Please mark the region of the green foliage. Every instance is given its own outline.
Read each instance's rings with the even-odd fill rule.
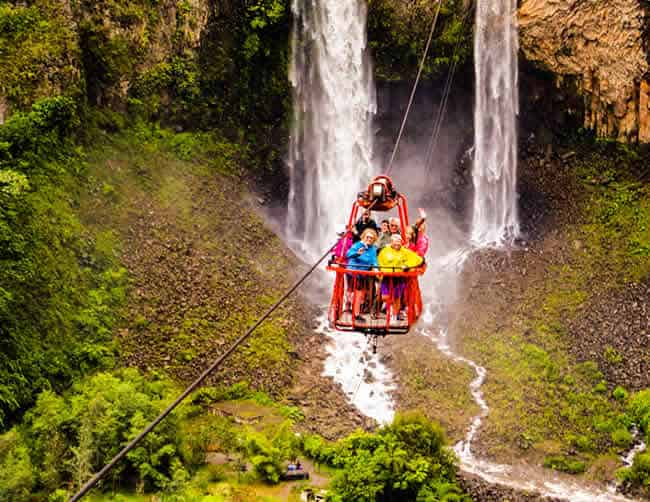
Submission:
[[[580,451],[585,452],[593,451],[594,447],[594,444],[591,438],[585,435],[569,435],[568,439],[571,445]]]
[[[257,474],[264,480],[270,483],[278,483],[283,469],[282,464],[283,457],[281,449],[270,441],[264,435],[257,433],[251,432],[247,435],[246,442],[246,446],[247,454]]]
[[[426,1],[404,2],[395,2],[388,0],[371,0],[369,4],[368,21],[368,31],[369,45],[373,52],[376,77],[382,80],[402,80],[415,78],[438,4]],[[463,1],[453,0],[443,3],[437,22],[437,26],[423,71],[424,77],[438,78],[454,63],[462,66],[472,55],[472,26],[470,13],[465,11]]]
[[[0,3],[0,74],[2,78],[0,85],[0,92],[7,100],[13,110],[24,110],[39,98],[54,94],[59,89],[64,89],[71,95],[78,95],[81,87],[77,70],[74,64],[74,57],[78,55],[73,24],[67,17],[63,3],[49,0],[37,0],[26,5],[14,5],[6,2]]]
[[[0,354],[0,424],[31,404],[36,393],[45,388],[64,388],[74,378],[93,368],[112,364],[110,336],[117,308],[124,300],[125,274],[113,257],[100,263],[93,260],[96,254],[92,237],[84,235],[73,210],[75,189],[84,166],[82,154],[72,145],[71,134],[80,124],[72,98],[57,97],[37,102],[29,113],[16,113],[0,129],[0,329],[2,350]]]
[[[628,395],[627,391],[623,388],[619,386],[617,386],[612,393],[612,397],[618,401],[623,402],[627,401]]]
[[[276,172],[282,168],[281,152],[288,139],[288,122],[290,114],[290,84],[288,80],[289,40],[290,25],[289,4],[288,0],[253,0],[237,6],[230,19],[221,18],[215,19],[209,36],[205,37],[200,50],[199,65],[201,69],[202,114],[196,118],[202,125],[208,120],[220,127],[231,141],[244,142],[250,146],[253,153],[255,169],[259,172]]]
[[[637,424],[646,435],[646,442],[650,442],[650,389],[646,389],[635,394],[631,397],[628,406],[628,412],[633,422]]]
[[[100,373],[75,385],[71,393],[62,397],[48,390],[40,394],[35,407],[28,413],[20,430],[24,445],[28,446],[33,467],[34,485],[50,493],[68,483],[78,487],[102,467],[170,403],[175,389],[169,382],[162,380],[148,381],[136,371],[129,369],[112,374]],[[147,489],[177,489],[188,477],[179,454],[178,424],[183,411],[172,413],[115,467],[111,473],[113,481],[120,481],[128,484],[135,480]]]
[[[225,388],[209,387],[202,387],[195,393],[192,399],[192,404],[208,404],[221,401],[228,401],[248,398],[251,394],[251,390],[247,381],[241,381]]]
[[[24,175],[15,171],[8,169],[0,171],[0,193],[8,198],[11,197],[16,197],[27,191],[29,188],[28,178]]]
[[[605,381],[604,380],[600,382],[599,382],[594,386],[593,391],[596,393],[605,393],[607,390],[607,385]]]
[[[586,361],[577,365],[576,364],[576,369],[579,374],[585,379],[587,384],[597,384],[602,380],[603,376],[602,372],[600,371],[596,362],[592,361]]]
[[[261,45],[264,30],[286,22],[287,10],[285,2],[281,0],[258,0],[247,7],[247,16],[250,29],[247,33],[243,46],[243,53],[245,60],[252,60],[256,54],[261,51],[264,56],[270,56],[270,48]]]
[[[631,445],[633,438],[631,433],[626,429],[620,429],[613,431],[611,435],[612,442],[616,447],[623,448],[627,448]]]
[[[619,430],[627,431],[630,424],[628,416],[622,413],[625,400],[612,399],[597,363],[590,361],[577,364],[566,356],[560,347],[565,331],[554,319],[557,310],[542,310],[544,322],[539,321],[528,330],[526,338],[515,335],[509,336],[505,341],[493,340],[489,347],[490,357],[494,358],[492,365],[500,376],[498,385],[507,384],[511,390],[506,399],[492,408],[491,415],[498,428],[517,433],[516,449],[543,448],[547,454],[554,455],[559,452],[580,452],[585,468],[593,461],[598,452],[621,449],[614,442],[620,440],[623,444],[623,436],[612,432]],[[550,461],[564,469],[564,465],[551,457]]]
[[[293,406],[281,406],[279,410],[280,414],[284,417],[289,419],[293,422],[299,422],[305,419],[305,415],[304,414],[299,407]]]
[[[83,0],[74,6],[78,19],[78,34],[81,53],[81,62],[86,79],[86,94],[91,104],[102,106],[122,104],[123,96],[120,87],[121,82],[132,81],[136,78],[140,62],[148,61],[150,53],[156,47],[152,44],[157,38],[154,34],[162,28],[159,3],[146,0],[125,1],[121,0],[101,0],[93,2]]]
[[[625,270],[626,276],[633,280],[639,280],[650,274],[650,199],[650,188],[634,175],[647,169],[648,155],[627,146],[603,141],[596,141],[580,146],[585,150],[576,166],[576,170],[589,196],[589,212],[593,220],[585,231],[589,236],[591,248],[608,250],[608,262],[612,265]]]
[[[320,464],[333,465],[337,451],[335,446],[328,443],[320,436],[312,435],[307,435],[302,438],[302,444],[301,449],[310,457]]]
[[[623,359],[620,353],[615,349],[608,345],[605,348],[603,356],[605,360],[611,364],[617,365],[621,363]]]
[[[440,426],[417,412],[397,416],[392,424],[383,428],[377,433],[356,432],[337,444],[330,463],[340,469],[332,483],[333,500],[383,501],[398,500],[468,500],[454,483],[455,469],[453,454],[445,446],[446,439]],[[321,450],[322,446],[311,440],[303,444],[308,451]]]
[[[232,386],[219,388],[215,387],[203,387],[196,392],[192,399],[192,403],[196,405],[205,405],[218,402],[241,400],[250,400],[261,406],[273,407],[277,409],[280,415],[294,422],[296,422],[304,420],[304,415],[299,407],[279,404],[264,392],[251,389],[248,382],[243,381],[233,384]]]
[[[628,468],[622,468],[617,471],[617,477],[622,481],[632,485],[641,487],[645,490],[646,494],[650,494],[650,453],[641,453],[635,456],[632,466]]]
[[[629,254],[650,257],[650,235],[648,225],[650,217],[650,209],[645,199],[649,196],[642,183],[622,181],[610,183],[601,200],[600,209],[598,216],[601,222],[616,235],[620,235],[621,230],[632,227],[631,232],[627,235]]]
[[[529,364],[536,373],[542,375],[548,382],[559,381],[560,373],[557,364],[545,350],[533,344],[524,344],[523,349],[524,353]]]
[[[120,78],[130,77],[135,58],[143,57],[143,53],[133,54],[129,41],[124,35],[111,36],[107,27],[88,21],[80,23],[80,34],[83,51],[85,70],[88,76],[87,85],[88,96],[93,104],[99,101],[103,89],[117,84]]]
[[[201,86],[201,70],[196,59],[185,56],[173,56],[170,60],[159,63],[137,77],[129,89],[129,108],[132,113],[150,120],[164,119],[188,125],[203,112],[204,105]]]
[[[582,461],[577,460],[561,455],[559,456],[550,456],[545,458],[543,466],[549,468],[571,474],[580,474],[584,472],[586,468],[586,464]]]
[[[67,491],[63,489],[58,489],[51,493],[48,498],[48,502],[65,502],[69,500],[72,495],[72,494]]]
[[[63,159],[65,154],[64,150],[71,146],[69,136],[80,124],[75,103],[72,98],[61,96],[37,101],[28,113],[17,113],[0,128],[0,168],[4,169],[10,167],[20,171],[27,171],[37,166],[42,167],[44,161],[50,159]]]
[[[168,129],[161,127],[159,123],[151,123],[140,120],[136,120],[130,127],[112,139],[118,148],[130,149],[136,146],[149,154],[163,154],[170,153],[179,160],[191,162],[197,165],[206,166],[221,174],[231,176],[241,174],[241,165],[249,161],[249,152],[245,147],[227,141],[217,132],[193,132],[175,133]],[[131,156],[128,161],[137,162],[142,159]]]
[[[32,492],[35,481],[35,475],[27,447],[19,434],[15,429],[0,436],[0,501],[5,502],[27,500]]]

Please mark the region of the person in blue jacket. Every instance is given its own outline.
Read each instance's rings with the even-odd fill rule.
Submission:
[[[347,264],[347,268],[353,270],[365,270],[369,271],[378,268],[377,255],[377,249],[374,245],[378,236],[376,231],[370,228],[366,228],[361,235],[361,239],[353,245],[348,251],[346,255],[348,260]],[[361,311],[361,306],[366,300],[367,293],[371,292],[374,287],[374,280],[372,276],[360,274],[348,274],[348,285],[353,284],[354,294],[354,307],[353,311],[356,320],[364,320],[360,315]]]

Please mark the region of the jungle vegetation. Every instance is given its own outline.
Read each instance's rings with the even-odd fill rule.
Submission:
[[[131,279],[120,257],[120,240],[87,226],[79,212],[81,196],[91,187],[92,158],[99,138],[118,137],[130,148],[138,149],[138,130],[164,130],[168,150],[183,160],[197,159],[196,144],[208,143],[205,134],[219,136],[218,147],[208,151],[229,176],[257,178],[281,173],[289,126],[290,86],[288,79],[290,8],[288,0],[224,1],[206,11],[206,20],[196,44],[200,22],[188,0],[170,1],[171,11],[157,0],[0,1],[0,151],[0,431],[0,500],[62,500],[94,473],[175,396],[179,385],[158,368],[146,373],[123,367],[124,355],[115,330],[124,319]],[[375,433],[358,432],[333,444],[315,436],[296,437],[291,428],[302,419],[300,409],[276,404],[275,400],[244,383],[233,388],[204,390],[157,429],[101,486],[106,491],[162,492],[169,500],[195,497],[207,485],[228,479],[233,483],[233,474],[204,466],[205,453],[215,443],[253,466],[252,478],[276,484],[286,461],[301,453],[332,469],[332,493],[335,500],[466,500],[455,480],[455,463],[440,427],[419,414],[405,414]],[[413,76],[431,8],[421,1],[405,18],[392,1],[371,0],[369,14],[370,46],[377,60],[377,76],[388,81]],[[470,59],[469,24],[460,2],[449,2],[442,11],[431,57],[425,68],[428,78],[439,78],[451,64],[467,64]],[[204,420],[210,406],[227,400],[250,401],[268,407],[282,419],[282,427],[259,431],[240,427],[225,419]],[[628,443],[627,428],[634,421],[650,441],[650,396],[647,391],[615,398],[621,407],[615,416],[607,417],[619,443]],[[650,457],[644,453],[620,477],[638,485],[650,484]],[[579,466],[559,457],[548,464],[563,470],[581,470]],[[99,189],[105,198],[115,197],[114,188],[106,182]],[[165,53],[154,62],[146,58],[161,51]],[[161,32],[169,36],[165,46],[157,37]],[[647,253],[641,243],[633,249]]]

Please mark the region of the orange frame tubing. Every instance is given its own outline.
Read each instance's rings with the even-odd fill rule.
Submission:
[[[397,199],[398,201],[396,205],[397,206],[400,223],[401,236],[404,236],[409,223],[408,218],[408,204],[406,198],[402,194],[398,194]],[[360,205],[355,201],[352,208],[348,222],[347,229],[351,230],[359,217],[359,210],[363,211],[366,209]]]
[[[408,271],[371,271],[348,269],[343,266],[330,264],[326,270],[336,272],[336,277],[328,314],[329,321],[337,329],[347,331],[364,331],[379,334],[406,333],[419,318],[422,311],[421,293],[419,288],[418,277],[424,273],[426,269],[425,264]],[[379,318],[372,319],[371,324],[367,322],[358,322],[355,318],[354,306],[358,297],[362,290],[357,285],[360,277],[379,279],[402,278],[405,282],[405,287],[401,294],[403,298],[407,313],[406,326],[400,321],[391,321],[391,314],[396,314],[392,307],[396,296],[392,280],[389,284],[388,300],[386,302],[386,318],[382,325]],[[371,294],[371,300],[375,297],[374,289],[377,285],[373,279],[368,290]],[[342,321],[343,315],[346,310],[350,310],[350,321]],[[370,314],[378,314],[377,304],[375,300],[375,311]],[[346,275],[349,280],[346,288]],[[350,308],[346,308],[349,302]]]
[[[336,277],[328,314],[329,321],[339,330],[372,332],[377,334],[406,333],[412,324],[416,322],[422,311],[422,303],[418,280],[418,276],[423,274],[426,269],[426,264],[408,271],[371,271],[347,269],[344,264],[331,262],[326,270],[336,272]],[[378,278],[402,278],[406,284],[403,292],[404,302],[408,308],[407,325],[392,326],[390,317],[393,309],[394,291],[393,281],[389,282],[389,292],[386,311],[386,322],[382,327],[376,322],[371,326],[359,324],[355,319],[354,306],[360,294],[366,295],[369,291],[373,298],[377,294],[375,290]],[[401,235],[404,236],[409,223],[407,198],[398,192],[395,198],[396,204],[389,209],[378,210],[375,212],[386,212],[397,207],[400,224]],[[355,200],[348,220],[347,229],[349,233],[360,216],[359,212],[367,209]],[[364,276],[372,276],[371,285],[366,292],[363,288],[357,288],[358,282]],[[341,321],[346,308],[346,303],[350,303],[350,323]],[[372,210],[372,204],[367,208]],[[346,288],[346,276],[348,284]]]

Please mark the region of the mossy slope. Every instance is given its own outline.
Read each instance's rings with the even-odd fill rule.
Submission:
[[[184,381],[194,378],[280,296],[292,281],[297,262],[266,227],[254,209],[234,172],[240,152],[233,146],[209,136],[175,135],[159,129],[142,128],[116,137],[105,137],[89,156],[90,194],[82,203],[81,212],[87,224],[106,241],[111,241],[114,251],[126,265],[131,282],[128,299],[128,312],[119,332],[119,342],[124,361],[148,371],[164,370]],[[213,379],[223,384],[246,380],[253,386],[278,395],[291,383],[293,367],[291,339],[302,333],[301,315],[296,303],[290,302],[263,326]]]
[[[546,164],[535,154],[524,167],[522,187],[534,185],[544,193],[544,207],[525,211],[543,211],[537,230],[541,235],[507,257],[490,252],[476,258],[464,275],[466,311],[453,328],[464,352],[487,367],[489,376],[484,388],[490,409],[479,443],[483,453],[510,462],[517,457],[530,457],[547,466],[571,472],[589,472],[592,477],[611,480],[618,463],[610,461],[630,446],[629,417],[624,413],[628,394],[615,386],[636,389],[644,383],[624,377],[630,373],[609,371],[612,365],[647,366],[643,357],[625,360],[613,346],[647,347],[642,318],[630,323],[628,303],[647,305],[649,298],[639,293],[650,276],[650,233],[650,189],[643,177],[643,156],[615,145],[578,141]],[[590,320],[599,318],[630,327],[616,332]]]

